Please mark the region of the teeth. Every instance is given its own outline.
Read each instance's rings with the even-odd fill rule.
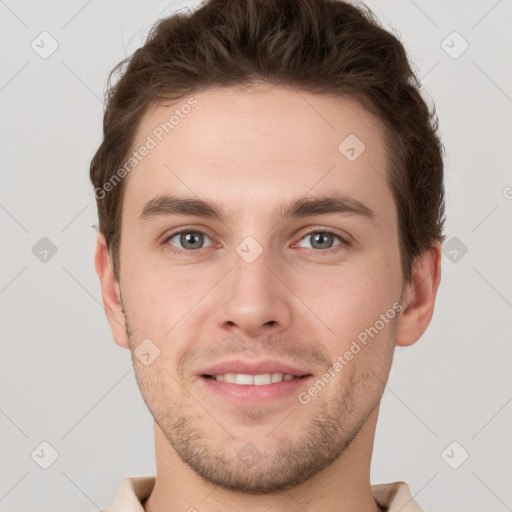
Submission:
[[[228,374],[220,374],[212,377],[217,380],[241,385],[268,385],[268,384],[291,380],[298,378],[291,374],[273,373],[255,375],[227,373]]]

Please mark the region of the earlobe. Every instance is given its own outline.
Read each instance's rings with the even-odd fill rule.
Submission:
[[[120,290],[119,285],[115,278],[110,259],[108,247],[103,233],[98,233],[96,241],[95,260],[95,264],[96,272],[99,277],[104,308],[106,317],[108,321],[116,344],[123,348],[129,349],[129,345],[125,325],[125,318],[120,300]]]
[[[441,276],[441,244],[437,241],[433,246],[418,257],[413,266],[412,276],[403,295],[403,308],[397,325],[396,340],[396,346],[409,346],[415,343],[425,332],[432,319],[437,292]]]

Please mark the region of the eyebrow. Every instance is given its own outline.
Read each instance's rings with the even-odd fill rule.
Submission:
[[[367,206],[357,199],[338,194],[303,197],[283,203],[276,212],[276,223],[286,218],[298,218],[331,214],[357,215],[370,220],[375,220],[375,213]],[[155,218],[173,215],[188,216],[196,216],[216,219],[224,223],[230,216],[217,205],[208,200],[191,197],[183,197],[171,195],[158,195],[145,203],[141,211],[139,219],[143,224]]]

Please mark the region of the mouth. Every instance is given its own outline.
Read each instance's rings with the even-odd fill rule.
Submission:
[[[290,373],[277,372],[252,374],[248,373],[209,373],[201,374],[199,380],[201,384],[207,401],[216,403],[220,406],[224,403],[235,407],[235,411],[263,405],[278,404],[282,406],[283,400],[298,399],[299,393],[311,386],[313,378],[312,374],[297,375]]]
[[[203,378],[231,384],[246,386],[265,386],[277,383],[303,379],[311,376],[310,374],[302,375],[285,374],[277,372],[275,373],[255,374],[233,373],[228,373],[213,375],[207,375],[209,374],[202,375]]]
[[[282,361],[268,359],[260,361],[235,359],[221,362],[202,369],[197,376],[207,400],[218,399],[223,402],[235,405],[239,408],[248,407],[275,402],[298,395],[302,388],[310,385],[313,375],[308,369],[299,367]]]

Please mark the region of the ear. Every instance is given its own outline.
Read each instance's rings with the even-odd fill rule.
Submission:
[[[125,318],[120,300],[120,287],[114,276],[107,244],[103,233],[98,233],[96,241],[95,258],[95,266],[100,282],[102,296],[105,313],[111,329],[115,343],[121,347],[129,349],[129,345],[125,327]]]
[[[418,257],[413,266],[411,279],[404,289],[403,298],[403,309],[397,324],[396,341],[396,346],[409,346],[413,344],[423,335],[429,324],[433,315],[435,300],[441,277],[441,244],[437,241],[433,246]]]

